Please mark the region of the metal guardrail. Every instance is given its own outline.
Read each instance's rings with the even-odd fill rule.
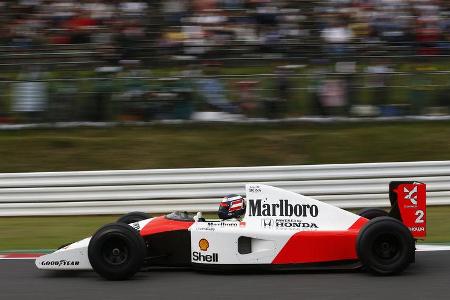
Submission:
[[[139,210],[155,213],[177,210],[196,211],[215,211],[220,198],[229,193],[244,193],[244,184],[250,182],[264,183],[307,195],[344,208],[373,207],[388,206],[388,183],[392,180],[415,180],[427,183],[428,205],[450,205],[450,161],[420,162],[345,164],[287,166],[217,168],[166,169],[146,170],[59,172],[23,173],[8,173],[0,174],[0,216],[56,215],[101,214],[116,214]]]

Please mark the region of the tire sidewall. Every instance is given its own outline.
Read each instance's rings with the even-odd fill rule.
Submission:
[[[379,217],[368,222],[360,232],[357,242],[357,253],[359,258],[363,265],[375,274],[384,275],[396,274],[402,272],[414,259],[415,249],[414,240],[408,228],[403,224],[397,220],[389,217]],[[375,252],[375,244],[381,236],[388,236],[396,239],[398,249],[398,253],[395,257],[395,259],[384,259],[379,257]]]
[[[101,276],[110,280],[123,280],[129,278],[139,271],[143,263],[145,256],[145,243],[138,231],[127,225],[120,223],[112,223],[104,226],[97,231],[91,239],[88,248],[88,257],[92,267]],[[104,258],[103,251],[106,243],[112,241],[113,239],[120,240],[127,249],[127,259],[122,263],[118,265],[111,264]]]

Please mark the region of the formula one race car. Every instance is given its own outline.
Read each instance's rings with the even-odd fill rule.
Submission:
[[[200,213],[194,215],[176,212],[163,216],[151,218],[144,213],[135,212],[125,215],[116,222],[101,227],[93,236],[63,247],[54,252],[36,259],[36,266],[41,269],[62,270],[92,269],[104,278],[111,280],[128,279],[140,270],[154,266],[181,267],[191,267],[195,269],[212,270],[262,269],[266,270],[349,269],[363,268],[377,274],[386,275],[401,273],[415,258],[415,240],[426,236],[426,197],[425,184],[416,182],[391,182],[389,193],[392,208],[389,213],[378,209],[364,210],[360,215],[349,212],[323,202],[292,192],[261,184],[246,184],[246,198],[236,195],[220,203],[219,216],[225,211],[234,218],[225,220],[205,220]],[[234,212],[242,212],[244,218],[240,219]]]

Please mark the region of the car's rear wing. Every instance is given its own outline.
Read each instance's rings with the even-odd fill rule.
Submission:
[[[424,238],[426,235],[426,184],[420,182],[408,181],[392,181],[389,185],[389,196],[392,208],[389,215],[403,222],[410,230],[414,238]]]

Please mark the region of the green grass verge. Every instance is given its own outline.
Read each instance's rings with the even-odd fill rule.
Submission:
[[[55,217],[4,217],[0,218],[0,250],[40,249],[55,249],[62,245],[70,242],[74,242],[83,238],[91,235],[101,226],[108,223],[113,222],[117,219],[117,216],[59,216]]]
[[[127,169],[201,167],[277,165],[405,161],[426,160],[450,160],[450,122],[398,122],[400,123],[312,124],[275,124],[271,125],[229,124],[203,125],[199,124],[162,126],[64,129],[9,131],[0,131],[0,173],[12,172]]]
[[[91,235],[101,226],[107,223],[115,221],[118,217],[114,216],[63,216],[59,217],[6,217],[0,218],[0,250],[43,249],[53,249],[67,243],[76,241]],[[429,207],[427,211],[428,235],[425,242],[441,243],[450,241],[450,207]]]

